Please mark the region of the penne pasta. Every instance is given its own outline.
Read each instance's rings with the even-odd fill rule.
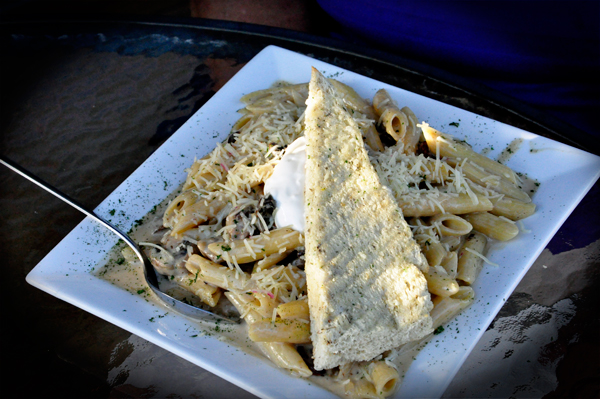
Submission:
[[[274,321],[270,319],[265,318],[255,322],[249,326],[248,333],[251,340],[255,342],[284,342],[298,344],[310,343],[310,324],[304,321],[293,319],[283,319],[279,318]]]
[[[277,307],[279,302],[274,296],[274,295],[268,292],[261,292],[257,290],[251,290],[244,293],[250,298],[254,298],[247,303],[247,307],[256,311],[260,316],[264,318],[268,318],[273,317],[274,312]]]
[[[388,92],[384,89],[379,89],[376,93],[373,98],[373,108],[377,116],[379,118],[388,107],[397,107]]]
[[[224,294],[225,296],[236,309],[248,324],[252,324],[257,321],[262,320],[263,317],[257,312],[249,306],[249,301],[251,301],[246,293],[235,292],[231,291],[226,291]]]
[[[247,239],[248,245],[244,244],[244,240],[234,240],[230,242],[219,242],[208,244],[208,250],[217,256],[221,256],[225,260],[231,260],[235,259],[239,264],[247,263],[262,259],[272,254],[280,252],[282,253],[288,250],[296,248],[301,245],[301,234],[297,231],[287,227],[273,230],[266,234],[251,237]]]
[[[405,114],[408,122],[407,129],[404,139],[405,151],[407,153],[415,153],[416,148],[422,136],[421,130],[418,126],[418,120],[416,116],[413,112],[409,107],[406,106],[401,108],[401,112]]]
[[[294,374],[304,378],[310,377],[313,373],[308,367],[303,359],[298,352],[296,348],[293,344],[280,342],[257,342],[262,351],[268,359],[272,361],[276,366],[289,371]]]
[[[436,227],[440,236],[462,236],[468,234],[472,230],[473,226],[468,221],[463,218],[459,216],[447,213],[439,214],[432,217],[429,222]]]
[[[248,94],[242,97],[241,101],[246,104],[246,109],[254,114],[261,114],[274,111],[279,106],[287,102],[291,102],[297,106],[303,105],[308,95],[308,84],[300,84],[298,85],[286,85],[270,89],[262,90]]]
[[[470,222],[475,230],[484,234],[490,238],[502,241],[507,241],[512,239],[518,235],[519,229],[515,223],[499,217],[487,212],[478,212],[464,215],[465,219]]]
[[[477,232],[472,232],[466,239],[458,254],[457,273],[456,279],[461,281],[469,286],[474,283],[483,266],[483,259],[476,254],[483,254],[487,244],[487,239],[484,235]]]
[[[363,114],[368,118],[374,120],[376,119],[375,111],[374,111],[372,106],[367,103],[353,88],[337,80],[333,79],[327,80],[337,89],[345,105],[351,108],[352,110],[357,111]]]
[[[173,227],[173,220],[178,212],[185,208],[190,206],[196,202],[198,198],[198,194],[191,191],[185,191],[170,202],[165,211],[163,217],[163,225],[167,227]]]
[[[497,216],[503,216],[514,221],[520,220],[529,217],[535,213],[536,205],[531,202],[523,202],[513,198],[505,197],[500,198],[489,198],[493,205],[493,209],[489,211],[491,213]]]
[[[281,304],[277,308],[277,314],[283,319],[300,319],[309,320],[309,312],[308,301],[306,297],[302,299]]]
[[[474,297],[473,289],[471,287],[463,286],[459,288],[457,293],[449,297],[438,297],[433,299],[434,307],[431,312],[431,316],[433,320],[433,328],[436,329],[445,324],[456,316],[461,311],[473,303]]]
[[[442,194],[436,198],[431,198],[424,194],[420,194],[415,197],[396,197],[398,204],[402,210],[405,217],[418,217],[433,216],[444,213],[450,213],[459,215],[474,212],[478,212],[489,211],[493,209],[493,205],[487,197],[477,194],[476,193],[477,203],[474,203],[472,198],[467,194],[459,194],[455,196],[447,194]]]
[[[440,266],[442,266],[450,278],[455,279],[457,275],[458,269],[458,255],[456,251],[452,251],[447,253],[440,263]]]
[[[440,238],[440,242],[450,251],[456,251],[462,244],[463,240],[463,236],[444,236]]]
[[[180,286],[198,297],[206,304],[212,307],[216,306],[222,294],[222,290],[215,286],[207,284],[202,280],[198,279],[196,275],[190,273],[188,276],[176,276],[173,280]]]
[[[185,265],[187,270],[201,280],[205,282],[227,290],[244,290],[248,282],[249,278],[247,274],[241,271],[236,270],[220,265],[195,254],[190,256]]]
[[[461,286],[456,294],[452,295],[451,299],[464,300],[471,301],[474,299],[475,295],[473,288],[468,286]]]
[[[300,376],[306,378],[312,375],[312,371],[308,367],[293,344],[280,342],[257,342],[257,344],[265,356],[277,366]],[[225,295],[243,317],[245,321],[250,325],[262,319],[257,312],[247,307],[247,303],[244,299],[242,294],[230,292],[226,292]]]
[[[403,107],[402,110],[398,108],[385,89],[380,89],[373,98],[373,107],[377,116],[379,117],[379,124],[385,127],[386,132],[396,140],[403,143],[404,152],[408,154],[414,154],[421,135],[420,131],[417,126],[418,120],[412,111],[407,107]]]
[[[397,141],[403,141],[405,135],[406,135],[408,123],[408,119],[404,113],[399,110],[396,106],[386,106],[380,117],[380,124],[384,126],[387,133],[391,136]]]
[[[268,255],[262,259],[255,263],[252,273],[254,273],[269,269],[277,264],[281,261],[285,259],[295,249],[291,249],[284,252],[278,252]]]
[[[445,297],[453,295],[457,293],[459,288],[457,281],[453,278],[449,276],[445,269],[441,266],[434,266],[429,268],[428,272],[424,273],[426,279],[428,284],[428,288],[431,293],[438,296]]]
[[[518,182],[516,174],[510,168],[473,151],[468,145],[456,142],[450,135],[444,134],[432,128],[424,122],[420,125],[426,141],[431,152],[434,153],[439,152],[441,156],[458,159],[468,159],[478,165],[485,169],[491,174],[500,176],[515,184]]]
[[[228,203],[220,198],[214,197],[206,200],[199,199],[194,203],[181,209],[179,212],[176,212],[175,221],[174,221],[171,234],[174,236],[180,235],[185,232],[199,225],[204,223],[210,219],[215,217]]]
[[[378,361],[371,364],[369,367],[370,376],[376,392],[380,397],[385,397],[391,395],[394,391],[400,376],[399,375],[397,370],[384,361]]]
[[[531,202],[531,198],[522,190],[513,183],[499,176],[491,174],[471,161],[460,162],[453,158],[449,158],[445,161],[453,167],[460,167],[467,178],[468,178],[475,183],[505,195],[523,202]]]
[[[359,379],[352,381],[348,382],[344,387],[346,395],[353,396],[358,398],[371,399],[380,399],[382,396],[378,394],[374,385],[372,382],[365,379]]]
[[[365,141],[368,146],[372,149],[376,151],[383,151],[384,149],[383,144],[374,124],[372,124],[363,132],[365,136]]]
[[[290,85],[284,85],[262,90],[255,91],[245,95],[241,97],[240,101],[246,104],[250,104],[256,102],[256,101],[275,94],[279,94],[283,93],[291,96],[291,93],[295,91],[308,94],[308,86],[307,82],[302,84]]]
[[[372,106],[367,103],[364,99],[359,96],[353,88],[334,79],[329,79],[329,81],[340,93],[345,104],[353,113],[357,112],[365,116],[365,118],[373,120],[366,129],[362,129],[366,144],[372,149],[376,151],[383,151],[384,149],[383,145],[375,127],[376,116]]]
[[[200,166],[200,163],[195,163],[192,168],[185,183],[184,182],[183,190],[198,189],[206,187],[208,183],[213,183],[218,181],[222,181],[222,176],[216,176],[210,171],[197,171],[193,174],[194,166],[197,170]]]
[[[254,116],[250,111],[244,109],[244,114],[241,118],[236,121],[232,127],[232,133],[235,133],[240,131],[252,121]]]
[[[447,252],[443,245],[439,242],[428,240],[422,245],[422,250],[427,260],[428,266],[433,266],[440,265],[442,261],[447,254]]]

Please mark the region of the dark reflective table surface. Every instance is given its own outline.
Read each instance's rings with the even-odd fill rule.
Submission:
[[[194,23],[126,22],[3,23],[0,27],[0,49],[2,56],[0,119],[1,127],[0,152],[91,208],[95,207],[252,57],[271,43],[365,75],[566,143],[589,148],[590,138],[508,99],[438,71],[395,57],[297,33],[232,23],[200,21]],[[10,370],[1,377],[8,397],[146,397],[150,398],[253,397],[243,390],[134,335],[28,285],[24,276],[83,218],[81,214],[5,168],[0,168],[0,249],[5,281],[2,338],[4,345],[2,360]],[[600,219],[597,207],[600,189],[598,182],[547,246],[479,342],[446,392],[446,397],[599,397],[600,335],[598,309],[600,286]],[[32,376],[32,384],[14,384],[21,375]]]

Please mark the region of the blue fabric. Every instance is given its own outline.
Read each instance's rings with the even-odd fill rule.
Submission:
[[[600,108],[600,1],[502,1],[430,0],[414,1],[318,0],[321,7],[342,25],[350,38],[357,38],[399,55],[419,60],[487,85],[600,138],[600,126],[597,121]]]

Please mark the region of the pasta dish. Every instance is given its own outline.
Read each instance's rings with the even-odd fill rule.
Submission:
[[[415,115],[408,106],[400,105],[382,88],[367,102],[350,87],[336,80],[328,79],[340,103],[356,125],[376,176],[395,201],[410,229],[411,238],[426,260],[417,273],[424,279],[432,307],[428,315],[432,322],[423,337],[386,350],[369,359],[348,362],[323,370],[313,359],[312,322],[306,269],[304,181],[305,177],[307,101],[310,95],[309,84],[280,84],[242,96],[241,118],[233,125],[229,138],[202,159],[198,159],[186,170],[187,177],[181,188],[160,212],[159,222],[151,228],[140,243],[157,271],[173,284],[211,308],[233,307],[244,321],[248,337],[261,352],[277,366],[299,377],[317,379],[337,394],[361,398],[379,398],[391,396],[403,378],[399,367],[404,354],[420,346],[433,334],[439,333],[447,322],[473,302],[475,295],[472,286],[487,260],[488,240],[509,241],[520,232],[516,222],[533,214],[536,207],[522,188],[519,175],[503,164],[477,153],[466,143],[421,122],[426,115]],[[128,263],[137,261],[127,248],[123,252]]]

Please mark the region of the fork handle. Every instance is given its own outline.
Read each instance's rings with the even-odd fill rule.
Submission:
[[[129,245],[139,258],[143,259],[140,248],[129,236],[125,234],[103,218],[92,211],[89,210],[78,202],[51,185],[40,178],[32,174],[14,162],[5,157],[0,155],[0,163],[37,185],[56,197],[79,211],[95,220],[110,230]],[[149,278],[156,280],[156,276],[149,275],[151,276]],[[158,286],[158,281],[150,281],[153,283]]]

